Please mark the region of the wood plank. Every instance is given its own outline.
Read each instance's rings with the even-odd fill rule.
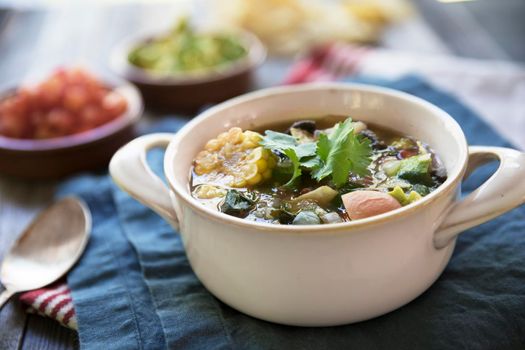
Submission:
[[[20,349],[25,350],[63,350],[78,349],[79,347],[78,338],[76,332],[66,328],[53,321],[44,318],[38,315],[28,315],[26,330]]]
[[[0,349],[18,349],[21,343],[23,336],[24,328],[26,320],[26,315],[20,303],[14,298],[3,307],[0,313]]]
[[[48,203],[52,195],[52,184],[48,183],[33,184],[17,181],[13,179],[0,177],[0,262],[15,239],[36,213]],[[24,332],[26,321],[26,316],[25,309],[21,306],[15,297],[0,310],[0,349],[14,349],[19,348]]]

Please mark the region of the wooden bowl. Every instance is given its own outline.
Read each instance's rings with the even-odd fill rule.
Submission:
[[[118,84],[105,82],[124,97],[127,103],[127,111],[115,119],[94,129],[80,133],[57,138],[36,140],[11,138],[0,136],[0,173],[26,179],[53,179],[63,177],[73,173],[101,168],[107,165],[112,155],[124,144],[135,137],[134,127],[141,116],[143,109],[143,101],[137,88],[130,84],[119,80]],[[2,96],[6,96],[14,92],[14,88],[0,94]]]
[[[224,67],[195,74],[187,73],[178,75],[174,74],[155,74],[132,64],[128,61],[128,53],[139,44],[153,39],[156,35],[139,35],[127,38],[114,48],[110,58],[110,67],[121,77],[134,83],[141,91],[147,108],[164,112],[194,112],[204,105],[217,103],[246,92],[252,87],[255,69],[264,62],[266,55],[266,50],[262,43],[253,34],[239,30],[238,35],[241,43],[247,50],[247,55]]]

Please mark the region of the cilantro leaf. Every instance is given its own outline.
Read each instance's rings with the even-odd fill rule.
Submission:
[[[284,153],[284,150],[297,146],[297,140],[293,136],[286,134],[269,130],[265,130],[265,137],[260,141],[260,145],[267,149],[280,151],[280,152]]]
[[[320,137],[317,144],[317,153],[323,162],[322,166],[312,172],[313,178],[319,181],[331,175],[332,180],[337,187],[344,185],[348,180],[349,172],[363,176],[368,174],[368,166],[371,161],[370,157],[371,153],[370,140],[366,139],[361,140],[354,133],[352,120],[349,118],[343,122],[335,125],[333,132],[329,135],[324,137]]]
[[[323,133],[319,135],[319,138],[317,143],[316,152],[317,154],[323,162],[326,162],[329,154],[330,148],[330,142],[327,135]]]
[[[351,172],[354,174],[361,176],[365,176],[369,174],[368,166],[370,165],[371,161],[371,143],[370,139],[366,138],[362,138],[352,133],[345,143],[344,146],[348,153],[344,159],[348,162],[349,166],[349,171],[346,171],[345,178],[345,182],[348,178],[348,173]],[[339,167],[337,165],[334,169],[334,174]],[[339,164],[336,160],[334,164]]]
[[[294,149],[290,148],[284,150],[284,154],[291,160],[293,168],[293,172],[292,176],[289,180],[284,186],[288,187],[293,185],[294,181],[299,177],[300,177],[302,173],[301,168],[300,169],[301,164],[297,155]]]
[[[310,169],[310,170],[319,168],[322,164],[321,159],[318,157],[311,157],[309,158],[301,161],[301,165],[303,168]]]
[[[316,154],[316,143],[312,142],[307,142],[309,143],[304,143],[297,145],[294,149],[296,153],[298,158],[301,158],[313,156]]]
[[[320,181],[330,176],[334,184],[339,187],[347,183],[350,173],[363,176],[368,174],[368,167],[371,161],[371,152],[370,139],[362,138],[354,133],[352,119],[348,119],[335,125],[331,134],[320,134],[318,142],[299,143],[297,139],[290,135],[269,130],[265,131],[265,136],[260,143],[263,147],[286,155],[291,161],[293,173],[285,186],[291,186],[297,178],[302,175],[303,170],[309,171],[313,179]]]
[[[265,133],[265,137],[261,140],[260,145],[268,149],[282,153],[288,157],[292,164],[293,172],[290,179],[284,186],[292,186],[296,179],[301,176],[302,172],[301,168],[302,164],[301,159],[304,158],[315,156],[316,152],[316,145],[314,142],[302,143],[300,144],[295,137],[283,133],[267,130]]]
[[[296,138],[290,135],[278,132],[267,130],[263,139],[260,143],[263,147],[272,150],[280,151],[281,153],[285,153],[285,150],[290,149],[294,150],[298,158],[308,157],[316,154],[316,144],[312,142],[305,143],[299,144]]]

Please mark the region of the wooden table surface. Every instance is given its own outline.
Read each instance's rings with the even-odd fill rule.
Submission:
[[[122,37],[136,30],[165,28],[180,8],[163,4],[145,5],[138,3],[130,5],[91,6],[79,1],[71,1],[65,7],[52,10],[30,10],[0,13],[0,88],[25,80],[41,76],[59,63],[84,62],[104,72],[109,51],[113,44]],[[0,311],[0,349],[78,349],[78,341],[76,333],[40,316],[26,314],[22,305],[14,298]],[[38,211],[50,203],[55,185],[51,182],[27,182],[0,176],[0,261],[13,241]],[[445,44],[441,37],[420,16],[409,22],[393,29],[385,36],[382,46],[434,53],[464,53]],[[269,86],[278,84],[291,61],[285,59],[272,59],[259,70],[258,86]],[[492,58],[508,59],[509,55],[495,44],[494,40],[485,37],[478,41],[478,47],[468,46],[470,55]],[[424,10],[435,11],[435,5],[429,0],[422,0],[419,5]]]

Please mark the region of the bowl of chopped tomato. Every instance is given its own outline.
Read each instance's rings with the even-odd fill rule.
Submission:
[[[134,136],[134,127],[142,112],[143,106],[141,95],[134,86],[122,80],[108,77],[103,80],[85,69],[75,67],[57,69],[41,82],[5,90],[0,93],[0,173],[22,178],[37,179],[48,179],[62,177],[76,172],[97,169],[105,166],[114,152],[122,145]]]

